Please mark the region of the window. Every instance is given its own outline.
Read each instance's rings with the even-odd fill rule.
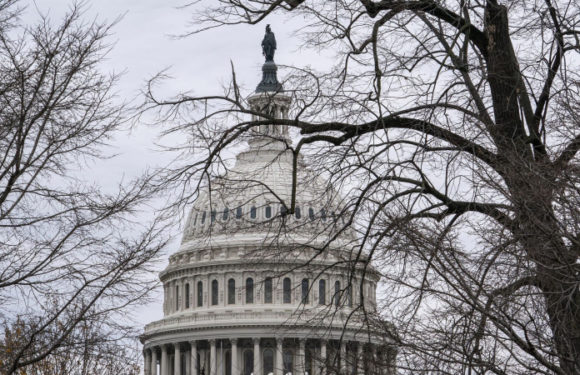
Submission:
[[[286,207],[287,206],[282,205],[280,208],[280,213],[282,217],[286,216],[288,211]]]
[[[301,285],[301,291],[302,301],[300,301],[304,304],[307,304],[309,301],[309,280],[307,279],[303,279]]]
[[[243,375],[250,375],[253,373],[254,369],[253,358],[254,360],[253,351],[253,350],[248,349],[243,352],[243,364],[244,362],[243,369]]]
[[[347,287],[347,303],[349,307],[352,307],[353,303],[352,292],[352,286],[350,283]]]
[[[312,369],[313,359],[312,352],[310,348],[306,347],[305,350],[305,374],[313,374]],[[355,375],[356,373],[356,367],[355,369],[353,365],[353,370],[350,374]],[[347,363],[351,363],[353,362],[349,362]]]
[[[203,285],[202,281],[198,281],[197,286],[197,306],[199,307],[203,306]]]
[[[242,207],[238,207],[236,210],[236,219],[241,219],[242,217]]]
[[[291,303],[291,282],[290,278],[284,278],[283,283],[283,303]]]
[[[201,224],[204,224],[205,222],[206,217],[206,213],[205,210],[202,214],[201,220]]]
[[[235,304],[235,280],[232,278],[228,280],[228,304]]]
[[[319,281],[319,304],[321,305],[325,305],[326,303],[326,280],[322,279],[320,280]]]
[[[211,212],[211,223],[213,224],[215,222],[216,218],[216,212],[217,211],[213,210]]]
[[[193,224],[191,225],[195,226],[197,222],[198,214],[196,214],[194,220],[193,219]]]
[[[232,365],[231,350],[227,350],[225,354],[225,375],[232,375]],[[184,365],[180,368],[185,369]]]
[[[293,372],[293,354],[294,354],[292,350],[284,350],[283,353],[283,375],[290,374]]]
[[[340,304],[340,292],[341,290],[340,285],[340,281],[337,280],[335,283],[334,289],[334,302],[336,306],[339,306]]]
[[[211,289],[211,301],[212,305],[217,305],[218,303],[218,282],[217,280],[213,280],[212,282]]]
[[[246,281],[246,295],[245,302],[248,303],[254,303],[254,286],[253,279],[251,278],[247,278]]]
[[[272,349],[268,348],[263,351],[263,374],[266,375],[271,374],[269,373],[274,373],[274,353]]]
[[[296,219],[300,219],[301,217],[301,212],[299,207],[296,207],[295,210],[295,215]]]
[[[224,221],[228,219],[229,215],[229,209],[226,207],[223,211],[222,220],[224,220]]]
[[[255,219],[257,214],[257,211],[255,206],[252,206],[250,210],[250,217],[251,219]]]
[[[186,309],[190,307],[190,287],[189,283],[186,283],[185,286],[185,307]]]
[[[175,288],[175,310],[178,311],[179,309],[179,286],[176,285]]]
[[[265,209],[265,217],[267,218],[271,218],[272,212],[271,206],[266,206]]]
[[[310,207],[308,211],[309,213],[309,217],[311,221],[314,221],[315,219],[314,210],[311,208]]]
[[[322,221],[326,221],[326,211],[323,207],[320,212]]]
[[[269,277],[265,279],[264,286],[264,302],[267,303],[272,303],[272,278]]]

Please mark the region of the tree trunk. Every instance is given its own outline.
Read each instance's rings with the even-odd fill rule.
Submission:
[[[578,289],[578,279],[573,251],[564,244],[552,206],[554,195],[555,176],[548,175],[552,170],[551,166],[546,164],[546,159],[533,154],[525,130],[518,102],[518,93],[521,76],[510,37],[506,7],[493,5],[488,2],[486,16],[486,32],[489,39],[487,60],[489,85],[491,89],[495,120],[495,127],[490,132],[496,144],[503,166],[502,174],[508,187],[513,205],[516,209],[516,227],[513,231],[525,252],[525,257],[533,261],[536,267],[536,279],[542,291],[555,345],[554,349],[559,359],[561,368],[569,375],[580,373],[580,293]]]

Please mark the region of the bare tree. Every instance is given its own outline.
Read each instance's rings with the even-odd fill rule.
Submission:
[[[301,154],[315,172],[328,177],[328,188],[340,189],[348,225],[358,231],[361,244],[354,249],[352,259],[365,260],[359,255],[366,252],[381,274],[385,286],[379,311],[396,325],[401,341],[397,366],[406,373],[430,372],[454,374],[513,373],[579,374],[580,370],[580,300],[579,131],[580,5],[575,1],[520,1],[468,0],[446,1],[357,1],[223,0],[208,6],[192,5],[199,30],[239,23],[256,24],[276,13],[304,18],[306,27],[299,31],[306,47],[333,51],[337,64],[324,73],[295,68],[286,70],[285,90],[294,96],[294,110],[286,120],[253,110],[240,94],[235,75],[223,94],[214,96],[181,95],[168,101],[156,97],[152,81],[148,104],[161,111],[162,119],[178,122],[169,131],[186,131],[192,135],[198,162],[174,169],[167,180],[185,183],[183,202],[196,197],[201,185],[195,181],[222,175],[229,165],[224,156],[237,147],[243,147],[244,135],[261,125],[286,126],[301,136],[286,145],[297,159]],[[291,214],[295,208],[295,196],[280,202]]]
[[[106,41],[112,25],[83,21],[83,6],[75,3],[60,22],[55,23],[43,16],[37,25],[22,25],[18,0],[1,0],[0,5],[0,228],[0,326],[5,331],[0,350],[0,372],[7,374],[31,370],[36,364],[66,357],[63,351],[80,352],[87,343],[76,339],[87,334],[86,326],[99,327],[101,345],[118,342],[134,335],[125,310],[144,301],[154,282],[149,275],[150,267],[165,243],[160,222],[138,223],[136,214],[154,193],[148,175],[104,192],[84,175],[96,159],[106,158],[105,147],[122,127],[126,111],[125,106],[119,103],[113,90],[117,77],[101,73],[99,63],[110,48]],[[18,340],[7,340],[14,327],[18,330]]]
[[[100,321],[83,321],[78,324],[78,329],[64,339],[61,345],[44,358],[16,371],[17,374],[42,375],[85,375],[96,374],[115,375],[119,374],[136,375],[140,372],[141,354],[127,342],[119,341],[116,334],[110,331],[111,327]],[[28,341],[29,328],[25,322],[17,320],[14,325],[5,330],[3,339],[1,342],[3,347],[18,348]],[[41,350],[45,346],[50,344],[39,339],[35,341],[34,346]],[[2,352],[1,362],[10,361],[10,352]],[[114,339],[110,340],[111,333]]]

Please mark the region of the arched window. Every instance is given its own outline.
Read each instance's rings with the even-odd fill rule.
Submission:
[[[190,307],[190,285],[191,284],[187,283],[185,285],[185,307],[186,309]]]
[[[211,286],[211,301],[212,305],[217,305],[218,303],[218,282],[217,280],[213,280]]]
[[[198,281],[197,286],[197,305],[198,307],[202,307],[203,305],[203,285],[202,281]]]
[[[229,216],[229,209],[226,207],[223,211],[222,219],[225,220],[227,220]]]
[[[253,372],[254,368],[253,359],[254,361],[253,350],[249,349],[248,349],[243,352],[243,366],[244,372],[243,370],[243,375],[251,375]]]
[[[257,215],[257,211],[255,206],[252,206],[250,210],[250,217],[251,219],[255,219]]]
[[[286,207],[286,206],[282,205],[281,207],[280,205],[280,214],[283,218],[287,213],[288,211]]]
[[[283,283],[283,303],[291,303],[291,282],[290,278],[284,278]]]
[[[323,209],[321,209],[320,213],[322,221],[326,221],[326,211],[323,207]]]
[[[302,280],[301,287],[301,295],[302,299],[301,300],[302,304],[307,304],[309,301],[309,280],[305,278],[305,279]]]
[[[314,211],[313,208],[309,208],[308,213],[309,211],[309,217],[311,221],[314,221],[315,219]]]
[[[266,348],[263,352],[263,374],[266,375],[270,374],[274,372],[274,353],[272,349],[270,348]]]
[[[264,302],[267,303],[272,303],[272,278],[269,277],[265,279],[264,284]]]
[[[252,303],[254,303],[254,286],[253,279],[251,278],[247,278],[246,281],[246,295],[245,302],[249,304]]]
[[[325,305],[326,303],[326,280],[322,279],[320,280],[319,281],[319,304],[321,305]]]
[[[238,207],[236,210],[236,219],[241,219],[242,217],[242,207]]]
[[[193,219],[193,224],[191,225],[195,226],[197,222],[198,214],[196,214],[194,220]]]
[[[289,374],[293,373],[293,360],[294,354],[292,350],[283,350],[283,375]]]
[[[295,210],[295,215],[296,219],[300,219],[301,217],[301,212],[299,207],[296,207]]]
[[[334,302],[336,306],[339,306],[340,304],[340,291],[341,293],[340,281],[337,280],[335,283],[334,288]]]
[[[205,222],[206,217],[206,213],[207,212],[203,211],[201,219],[201,224],[204,224]]]
[[[175,310],[178,311],[179,309],[179,287],[177,284],[175,287]]]
[[[217,211],[213,210],[211,212],[211,223],[213,224],[215,222],[216,218],[216,212]]]
[[[231,277],[228,281],[228,304],[235,304],[235,280],[232,278]]]
[[[271,206],[266,206],[265,209],[265,217],[267,218],[271,218],[272,212]]]

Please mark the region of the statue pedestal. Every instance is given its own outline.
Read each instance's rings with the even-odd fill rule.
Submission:
[[[262,69],[263,74],[261,82],[257,85],[256,91],[257,93],[262,92],[279,92],[283,91],[282,84],[278,82],[277,77],[277,68],[276,64],[272,61],[266,61],[263,66]]]

